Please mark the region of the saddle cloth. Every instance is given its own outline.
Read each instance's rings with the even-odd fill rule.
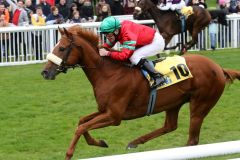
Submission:
[[[189,16],[193,14],[194,12],[193,13],[193,8],[190,6],[185,6],[181,9],[181,13],[186,17],[187,20],[188,16]]]
[[[161,89],[172,85],[182,81],[193,77],[187,65],[186,64],[185,58],[180,56],[175,56],[171,57],[167,57],[165,60],[158,62],[155,63],[155,69],[164,75],[165,83],[157,88],[157,89]],[[146,71],[142,70],[144,74],[144,75],[151,85],[154,81],[150,77]]]

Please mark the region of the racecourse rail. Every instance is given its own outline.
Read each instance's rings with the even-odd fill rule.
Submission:
[[[104,36],[99,34],[99,28],[100,22],[93,22],[89,23],[69,24],[42,26],[36,27],[32,26],[18,27],[4,27],[0,28],[0,66],[20,65],[46,62],[46,55],[51,52],[60,37],[58,30],[58,27],[69,27],[73,25],[79,25],[85,28],[93,31],[100,36],[102,41],[104,40]],[[158,151],[152,151],[111,156],[86,159],[84,160],[142,160],[146,159],[148,160],[187,159],[221,155],[237,153],[240,153],[240,140],[220,143],[177,148],[160,150]],[[226,16],[229,23],[229,27],[218,25],[216,45],[216,49],[233,48],[240,48],[240,15],[235,14]],[[199,34],[198,44],[191,50],[197,50],[204,49],[209,50],[210,48],[209,29],[207,28]],[[137,23],[149,25],[156,28],[155,24],[153,20],[143,20],[139,21],[133,20]],[[176,34],[168,46],[173,46],[180,40],[180,36]],[[119,20],[127,19],[132,20],[132,16],[119,16]],[[191,38],[188,34],[187,39]],[[119,48],[119,45],[115,46]]]
[[[42,26],[5,27],[0,27],[0,66],[19,65],[24,64],[41,63],[46,61],[46,55],[51,52],[60,37],[60,35],[58,31],[58,27],[69,27],[73,25],[79,25],[85,28],[93,31],[100,36],[101,42],[104,40],[104,36],[99,33],[99,28],[100,22],[93,22],[89,23],[67,24],[56,25]],[[217,28],[216,39],[216,49],[233,48],[240,48],[240,15],[238,14],[227,15],[227,20],[230,26],[226,27],[219,24]],[[197,50],[204,49],[208,50],[211,49],[210,44],[209,31],[208,27],[200,33],[199,32],[198,44],[190,50]],[[134,20],[137,23],[148,25],[156,28],[155,24],[153,20],[142,20],[140,21]],[[180,35],[175,35],[171,41],[168,46],[172,46],[176,44],[180,39]],[[115,16],[121,20],[127,19],[133,20],[132,14],[127,16]],[[187,40],[191,39],[188,33]],[[119,44],[115,46],[119,48]]]
[[[187,159],[200,158],[214,156],[226,155],[229,154],[240,153],[240,141],[230,141],[228,142],[224,142],[218,143],[208,144],[193,146],[184,147],[167,149],[151,151],[134,153],[118,155],[109,156],[92,158],[86,159],[80,159],[83,160],[180,160]]]

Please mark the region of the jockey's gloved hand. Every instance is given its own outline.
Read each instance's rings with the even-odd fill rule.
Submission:
[[[99,51],[100,56],[109,56],[109,54],[110,52],[103,48],[102,47]]]

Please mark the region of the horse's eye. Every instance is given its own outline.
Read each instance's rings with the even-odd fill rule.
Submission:
[[[59,47],[60,52],[61,51],[64,51],[66,49],[63,47]]]

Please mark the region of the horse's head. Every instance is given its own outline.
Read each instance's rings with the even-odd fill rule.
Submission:
[[[79,63],[79,62],[81,58],[81,45],[78,45],[78,38],[77,34],[74,34],[66,29],[65,28],[61,29],[60,28],[58,29],[61,34],[61,38],[55,46],[53,50],[50,54],[47,55],[47,59],[48,61],[45,67],[41,73],[44,78],[52,80],[55,79],[56,75],[62,72],[66,73],[68,68],[72,68]]]
[[[133,15],[134,19],[140,19],[138,18],[142,16],[140,15],[146,14],[147,11],[151,9],[155,4],[156,7],[157,3],[157,0],[136,0],[136,6],[134,10]]]

